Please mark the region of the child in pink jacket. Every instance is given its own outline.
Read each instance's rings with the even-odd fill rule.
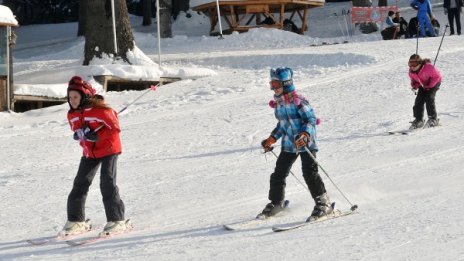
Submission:
[[[418,92],[414,103],[413,112],[415,119],[412,123],[410,129],[423,128],[424,124],[423,116],[424,112],[424,103],[426,106],[428,120],[425,126],[428,127],[433,127],[439,125],[439,120],[437,117],[435,102],[435,96],[440,86],[442,78],[441,74],[435,66],[431,64],[430,59],[423,59],[417,54],[411,55],[408,63],[409,69],[409,76],[411,80],[411,85],[413,90]]]

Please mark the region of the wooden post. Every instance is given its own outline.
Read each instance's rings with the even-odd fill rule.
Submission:
[[[0,111],[7,111],[8,109],[7,88],[7,83],[6,85],[7,79],[7,77],[0,77]]]
[[[285,4],[281,4],[280,13],[280,22],[279,20],[280,29],[284,28],[283,27],[283,23],[285,15]]]
[[[208,11],[210,15],[208,16],[210,19],[210,32],[211,34],[214,30],[214,28],[215,28],[218,21],[218,16],[216,11],[216,14],[213,8],[210,8]]]
[[[237,26],[237,21],[234,9],[234,6],[232,5],[229,6],[231,15],[232,30],[234,30]]]
[[[304,32],[306,28],[307,16],[308,12],[308,8],[306,7],[304,7],[304,9],[302,21],[302,25],[300,30],[300,34],[304,35]]]
[[[7,54],[7,92],[8,98],[7,96],[8,105],[7,103],[8,110],[14,110],[14,99],[13,80],[13,65],[12,52],[11,54],[12,47],[15,43],[16,39],[16,35],[12,32],[11,27],[12,26],[7,26],[7,48],[6,46]]]

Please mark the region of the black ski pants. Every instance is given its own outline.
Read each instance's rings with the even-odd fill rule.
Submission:
[[[270,178],[269,200],[273,202],[282,202],[285,198],[286,179],[294,162],[295,162],[299,155],[301,159],[303,176],[313,198],[321,195],[326,192],[324,184],[321,177],[318,173],[318,164],[309,156],[307,152],[302,152],[298,154],[282,151],[277,160],[275,169]],[[312,156],[316,157],[316,152],[312,152]]]
[[[67,204],[67,213],[69,221],[85,221],[85,205],[87,194],[98,169],[101,164],[100,188],[103,199],[107,221],[119,221],[124,220],[124,215],[125,209],[123,201],[120,198],[118,188],[116,184],[117,168],[117,163],[118,155],[112,155],[97,159],[95,159],[82,157],[77,174],[74,180],[73,187],[68,197]]]
[[[457,34],[461,35],[461,31],[460,12],[460,8],[449,8],[448,11],[448,19],[450,27],[450,33],[453,34],[455,33],[454,26],[454,18],[456,21]]]
[[[438,83],[434,88],[427,90],[426,91],[423,87],[419,87],[417,95],[415,99],[415,103],[413,107],[413,114],[416,119],[423,119],[424,109],[424,103],[426,108],[428,117],[430,118],[437,119],[437,113],[435,103],[435,97],[440,85],[440,83]]]

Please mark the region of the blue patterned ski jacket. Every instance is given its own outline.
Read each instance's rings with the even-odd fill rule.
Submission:
[[[294,137],[304,131],[310,134],[311,138],[310,151],[318,151],[316,133],[316,127],[317,119],[313,110],[308,101],[303,97],[297,95],[295,91],[294,93],[284,94],[278,97],[274,97],[274,101],[271,101],[271,107],[274,107],[275,117],[277,118],[278,122],[275,128],[270,134],[277,140],[282,137],[281,145],[283,151],[290,152],[290,153],[305,152],[305,148],[297,148],[294,142]]]

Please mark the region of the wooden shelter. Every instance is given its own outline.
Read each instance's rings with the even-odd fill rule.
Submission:
[[[157,85],[159,82],[162,85],[167,85],[167,84],[182,80],[181,78],[177,77],[161,77],[156,80],[135,80],[125,79],[117,76],[107,75],[99,75],[97,76],[93,76],[94,79],[103,86],[103,90],[106,92],[111,91],[118,91],[118,92],[126,90],[144,90],[150,88],[151,85]]]
[[[139,80],[125,79],[120,77],[109,75],[92,76],[98,83],[102,85],[104,92],[113,91],[136,90],[144,90],[150,88],[151,85],[155,85],[159,83],[166,85],[173,82],[181,80],[181,78],[175,77],[160,77],[159,79],[147,80]],[[34,109],[39,109],[51,106],[59,105],[67,102],[67,97],[53,97],[33,95],[26,95],[14,94],[12,102],[11,110],[17,112],[23,112]]]
[[[287,19],[293,22],[296,14],[301,22],[301,27],[296,31],[301,35],[308,29],[307,18],[309,9],[322,6],[326,2],[323,0],[249,0],[238,0],[234,1],[214,1],[193,7],[192,10],[202,12],[208,16],[210,20],[210,35],[218,35],[219,31],[213,32],[218,22],[217,5],[219,5],[220,14],[223,18],[228,26],[222,33],[229,34],[234,31],[243,32],[247,31],[252,28],[263,27],[285,29],[285,25],[284,21]],[[288,17],[285,16],[289,13]]]
[[[11,88],[12,84],[12,74],[13,76],[12,67],[13,69],[12,62],[11,48],[15,43],[15,36],[10,27],[19,25],[10,9],[6,6],[0,5],[0,111],[5,111],[10,110],[11,103],[13,95]]]

